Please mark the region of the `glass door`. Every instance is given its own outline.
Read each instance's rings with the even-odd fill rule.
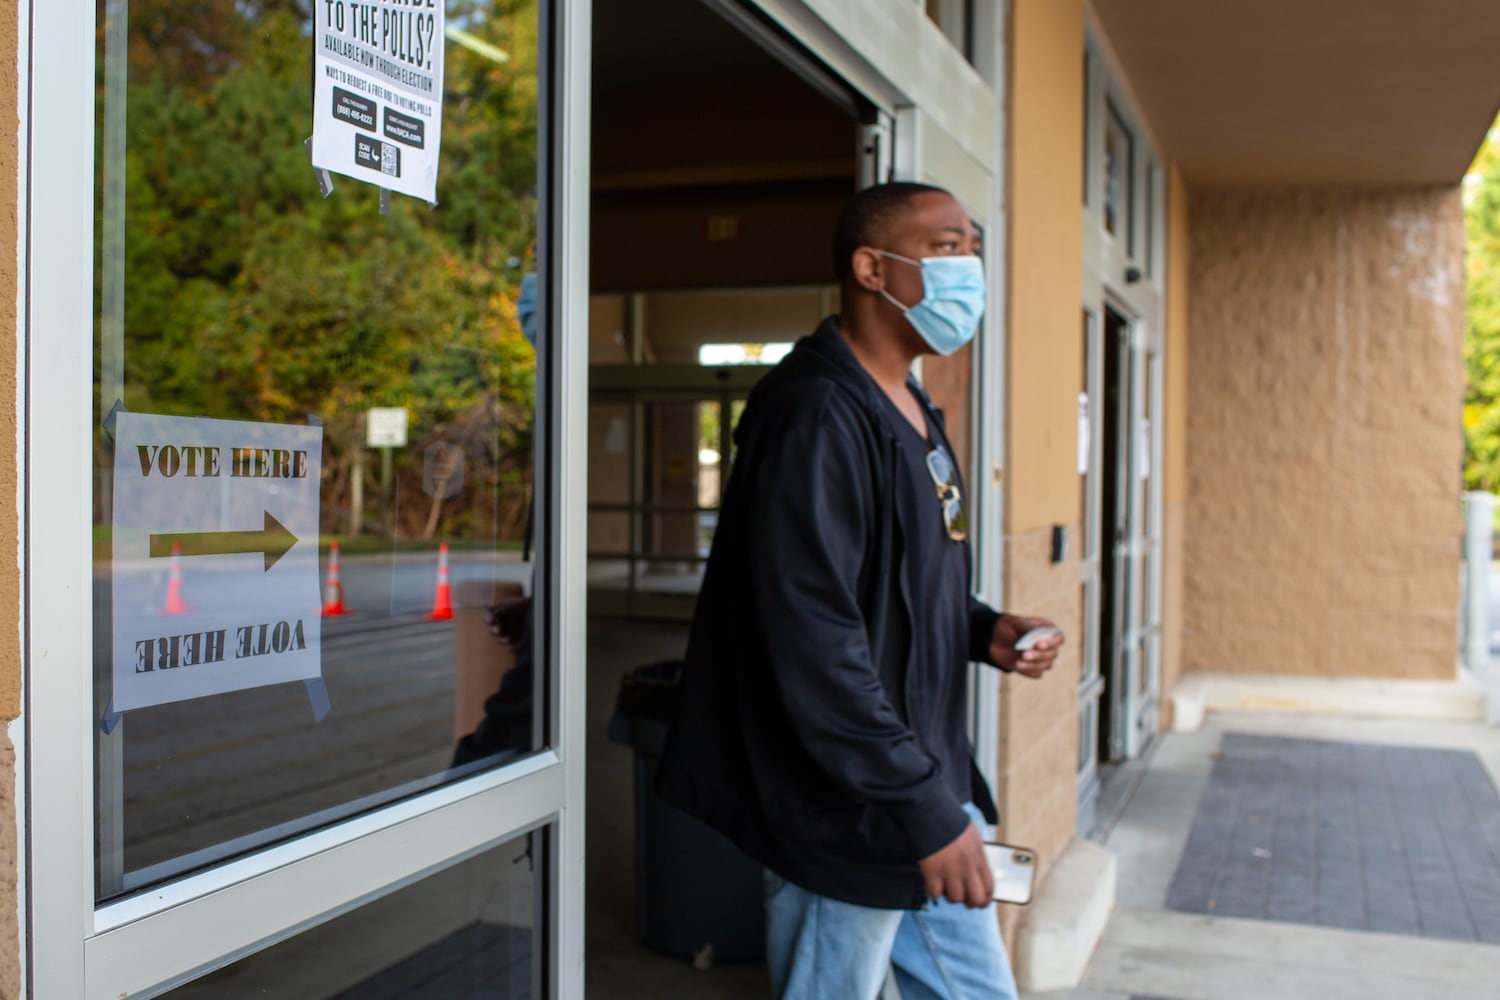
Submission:
[[[572,995],[581,989],[582,579],[582,488],[586,368],[566,343],[582,336],[586,305],[586,275],[587,13],[540,0],[354,4],[292,1],[187,5],[153,0],[39,4],[32,21],[29,270],[29,564],[28,783],[48,793],[31,797],[29,989],[37,996],[336,996],[353,989],[442,996],[467,983],[501,997]],[[308,155],[340,125],[352,125],[347,161],[316,171]],[[502,607],[508,644],[492,637],[485,615]]]
[[[1127,640],[1134,663],[1127,714],[1126,755],[1138,757],[1154,739],[1158,731],[1160,698],[1163,530],[1162,454],[1163,366],[1161,351],[1145,349],[1136,352],[1134,375],[1140,413],[1136,425],[1138,459],[1134,468],[1135,511],[1131,531],[1131,594],[1130,633]]]

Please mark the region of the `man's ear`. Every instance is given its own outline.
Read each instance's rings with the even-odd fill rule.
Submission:
[[[851,256],[851,272],[854,283],[866,291],[875,292],[883,290],[885,282],[884,275],[884,258],[871,247],[858,247]]]

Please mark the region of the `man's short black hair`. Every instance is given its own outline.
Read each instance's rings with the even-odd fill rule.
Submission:
[[[949,194],[943,188],[914,182],[895,182],[864,188],[846,203],[835,226],[833,244],[834,270],[839,284],[845,284],[852,276],[852,253],[861,246],[880,246],[885,240],[887,230],[897,215],[917,194],[928,193]]]

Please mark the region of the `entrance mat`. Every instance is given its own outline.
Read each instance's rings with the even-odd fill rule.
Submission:
[[[412,1000],[417,997],[447,1000],[528,1000],[532,995],[532,930],[513,926],[475,922],[458,930],[337,995],[329,1000]]]
[[[1286,738],[1226,732],[1168,895],[1169,910],[1500,944],[1500,794],[1477,756],[1467,751]]]

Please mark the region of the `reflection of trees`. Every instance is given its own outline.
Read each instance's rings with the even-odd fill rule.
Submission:
[[[1471,168],[1465,210],[1467,229],[1467,302],[1464,353],[1468,377],[1464,420],[1467,448],[1464,485],[1469,489],[1500,492],[1500,119],[1497,119]]]
[[[130,9],[124,268],[125,401],[134,410],[279,422],[320,419],[325,427],[324,528],[342,528],[369,406],[407,406],[412,430],[408,454],[399,459],[399,496],[418,497],[424,445],[443,438],[466,448],[468,488],[445,507],[445,529],[518,536],[524,524],[532,438],[534,360],[516,319],[514,300],[532,247],[536,221],[536,16],[534,0],[453,0],[448,9],[467,31],[511,56],[501,63],[457,45],[448,45],[438,209],[396,196],[390,216],[379,215],[375,187],[338,177],[332,198],[320,198],[303,142],[311,128],[311,0],[133,0]],[[426,504],[403,504],[402,533],[421,530]],[[105,90],[101,57],[100,113],[115,111]]]

